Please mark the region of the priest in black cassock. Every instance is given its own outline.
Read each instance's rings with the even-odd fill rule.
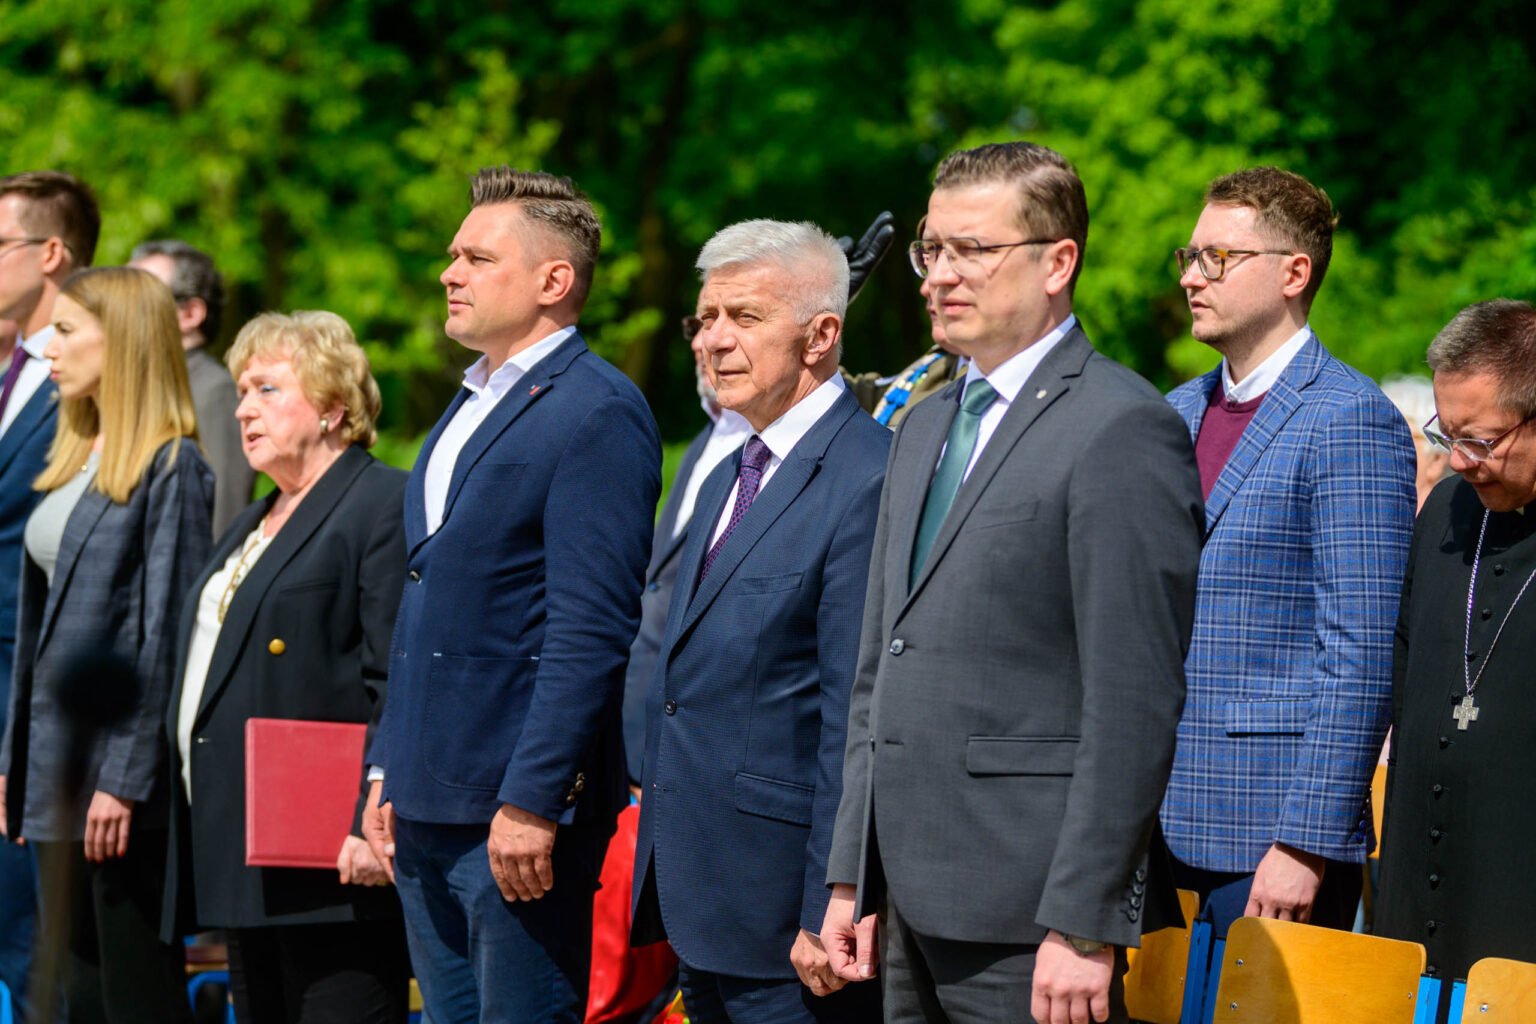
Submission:
[[[1464,978],[1474,961],[1491,956],[1536,962],[1536,712],[1536,398],[1536,311],[1529,303],[1497,300],[1466,307],[1439,333],[1428,350],[1438,414],[1424,432],[1431,442],[1449,451],[1454,477],[1436,486],[1417,519],[1396,635],[1392,744],[1383,835],[1376,933],[1426,945],[1430,973],[1443,979],[1443,1002],[1453,979]]]

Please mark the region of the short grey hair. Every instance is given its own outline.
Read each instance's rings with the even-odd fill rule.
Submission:
[[[1419,375],[1402,375],[1382,381],[1381,390],[1404,417],[1415,437],[1422,437],[1422,427],[1436,415],[1436,409],[1432,383],[1430,379]]]
[[[176,239],[158,239],[144,242],[135,247],[130,255],[130,264],[135,264],[151,256],[160,255],[168,257],[172,263],[172,274],[168,284],[178,305],[183,304],[194,298],[201,299],[206,307],[205,319],[198,329],[207,343],[211,344],[216,341],[222,324],[222,315],[225,299],[224,282],[211,256],[184,241]]]
[[[794,292],[788,297],[797,320],[804,325],[821,313],[831,313],[844,320],[848,301],[849,267],[843,249],[833,237],[811,222],[788,222],[765,219],[754,219],[733,224],[718,232],[702,247],[695,266],[706,279],[711,272],[729,267],[773,266],[781,269],[795,281]]]
[[[1530,303],[1501,298],[1471,305],[1460,311],[1437,335],[1428,348],[1426,359],[1433,372],[1455,374],[1474,373],[1491,375],[1497,382],[1496,403],[1505,410],[1525,418],[1536,416],[1536,310]]]

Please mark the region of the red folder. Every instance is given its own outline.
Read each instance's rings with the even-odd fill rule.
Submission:
[[[343,841],[350,832],[361,780],[366,725],[355,723],[252,718],[246,722],[246,865],[334,869]]]

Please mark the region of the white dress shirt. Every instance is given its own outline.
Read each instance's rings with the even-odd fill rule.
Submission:
[[[51,362],[42,355],[44,349],[53,336],[55,327],[49,324],[32,335],[17,342],[27,353],[29,357],[19,373],[7,406],[0,420],[0,435],[6,431],[24,406],[49,377],[51,369]]]
[[[430,536],[441,526],[451,481],[459,454],[474,432],[525,374],[541,360],[576,332],[574,325],[555,332],[510,357],[493,374],[488,371],[489,361],[484,355],[466,370],[462,385],[472,393],[458,409],[439,437],[430,455],[424,477],[424,500],[427,530]]]
[[[846,388],[840,374],[835,374],[757,434],[769,451],[770,456],[761,478],[754,501],[760,498],[771,478],[793,448],[822,416],[834,405]],[[710,541],[712,548],[728,525],[740,485],[739,474],[718,519]]]
[[[1240,382],[1234,382],[1229,362],[1224,357],[1222,361],[1222,374],[1225,397],[1229,402],[1240,403],[1260,397],[1270,389],[1312,335],[1309,322],[1283,344]]]
[[[983,374],[973,360],[967,368],[964,387],[968,388],[974,380],[983,379],[997,392],[997,396],[981,417],[975,446],[965,471],[965,478],[969,476],[998,426],[1030,376],[1049,353],[1077,324],[1075,314],[1069,314],[1067,318],[1039,340],[999,365],[989,374]]]
[[[741,415],[730,410],[719,409],[708,402],[700,402],[713,423],[711,432],[687,480],[685,481],[672,531],[672,539],[678,537],[686,528],[693,511],[699,490],[711,471],[733,452],[741,448],[752,433],[751,425]]]

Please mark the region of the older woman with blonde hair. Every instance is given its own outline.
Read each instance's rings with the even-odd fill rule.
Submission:
[[[338,871],[246,865],[246,720],[253,718],[374,723],[383,699],[391,634],[404,576],[403,494],[407,475],[369,456],[382,401],[366,356],[343,319],[329,312],[264,313],[242,327],[226,359],[241,398],[236,411],[246,458],[277,487],[234,520],[196,581],[181,618],[179,665],[165,729],[172,740],[173,845],[166,890],[180,905],[167,907],[167,936],[178,924],[227,929],[234,1009],[239,1022],[405,1021],[410,971],[397,897],[359,831],[363,796],[361,761],[349,781],[359,789],[352,830],[334,835]]]
[[[45,349],[60,398],[58,424],[46,467],[34,485],[45,493],[26,524],[14,672],[0,765],[6,834],[35,843],[38,855],[44,936],[57,943],[67,934],[64,982],[69,1021],[189,1020],[182,948],[159,939],[166,832],[167,787],[161,724],[172,680],[179,609],[208,553],[214,476],[197,448],[195,418],[182,353],[174,299],[163,283],[144,271],[113,267],[84,270],[66,281],[53,309],[54,336]],[[112,718],[90,730],[84,718]],[[89,671],[80,665],[83,655],[95,659]]]

